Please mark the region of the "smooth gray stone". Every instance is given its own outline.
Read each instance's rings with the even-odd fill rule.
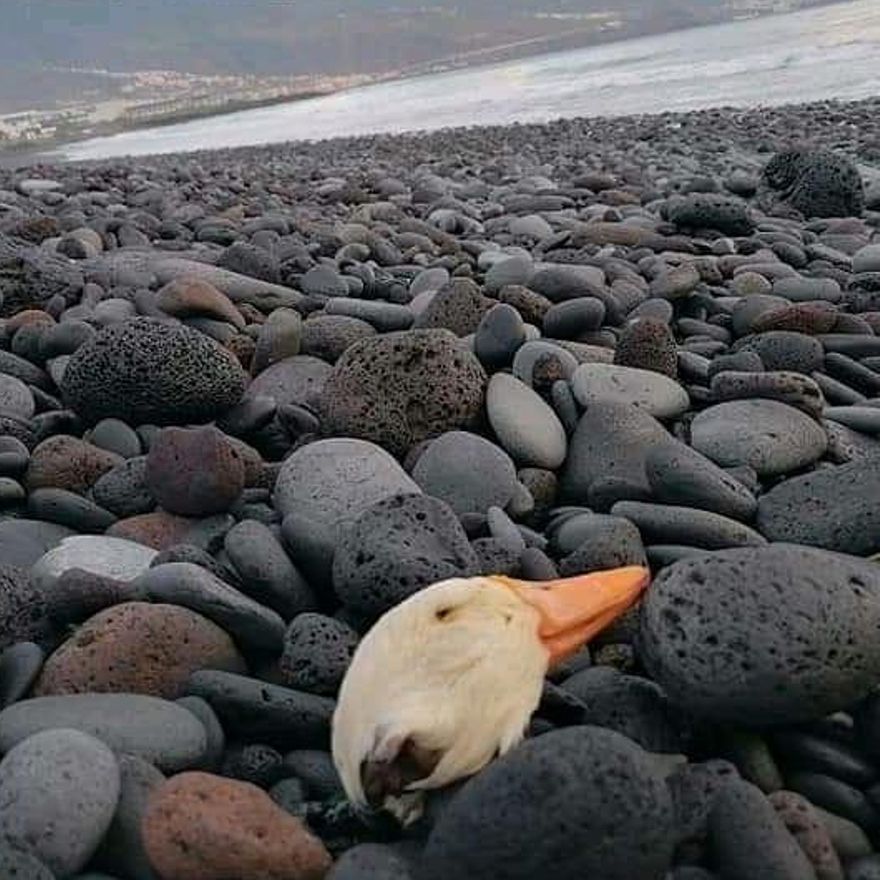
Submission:
[[[694,448],[724,468],[747,464],[754,468],[761,477],[778,476],[806,466],[818,460],[827,449],[827,437],[823,429],[811,418],[796,408],[772,400],[752,399],[718,404],[698,414],[691,426],[691,440]]]
[[[36,680],[41,670],[46,657],[44,650],[34,642],[19,642],[0,652],[0,709],[22,699]]]
[[[193,673],[186,687],[187,695],[203,698],[217,714],[229,736],[253,742],[260,742],[286,749],[319,747],[324,748],[329,744],[330,724],[335,705],[334,700],[276,685],[254,678],[220,671],[204,670]]]
[[[834,421],[856,431],[873,436],[880,436],[880,408],[854,405],[851,406],[827,407],[823,413],[824,418]]]
[[[772,805],[758,788],[744,781],[734,781],[721,789],[716,796],[710,817],[710,833],[713,847],[724,872],[724,877],[730,880],[756,880],[759,876],[777,880],[807,880],[815,876],[812,866],[796,840],[789,832]]]
[[[0,762],[0,835],[30,851],[59,876],[69,876],[84,867],[91,857],[110,824],[120,794],[120,773],[116,758],[106,745],[94,737],[72,729],[54,729],[40,732],[15,745]]]
[[[72,569],[80,569],[87,572],[120,581],[131,582],[147,570],[158,552],[153,549],[125,539],[106,536],[76,536],[66,538],[55,548],[42,556],[33,566],[32,575],[36,583],[46,586],[58,579],[63,573]]]
[[[742,523],[709,511],[686,507],[680,507],[631,501],[620,501],[610,509],[613,515],[628,519],[636,525],[646,544],[677,544],[715,550],[737,547],[760,546],[768,543],[763,536]]]
[[[572,438],[561,482],[561,497],[572,503],[588,503],[594,485],[607,480],[610,476],[648,495],[650,490],[645,470],[645,462],[649,453],[655,446],[673,441],[671,436],[652,415],[628,404],[612,403],[596,403],[584,413]]]
[[[0,711],[0,751],[5,752],[35,733],[56,728],[71,728],[98,738],[116,752],[133,754],[170,773],[181,771],[197,764],[206,752],[207,738],[204,726],[192,713],[172,702],[144,695],[88,693],[34,698],[18,702]]]
[[[743,485],[707,458],[684,444],[670,443],[651,448],[645,463],[647,478],[656,499],[662,503],[709,510],[734,519],[748,521],[753,517],[757,507],[757,500]]]
[[[150,763],[131,755],[120,755],[118,759],[120,774],[120,794],[113,818],[95,857],[95,863],[130,880],[157,880],[157,874],[153,871],[144,844],[141,831],[141,824],[150,794],[165,781],[164,775]]]
[[[580,365],[569,380],[576,400],[585,408],[597,403],[610,402],[633,405],[660,419],[673,419],[686,411],[690,403],[687,392],[673,379],[656,372],[611,364],[594,363]]]
[[[63,539],[75,536],[75,531],[57,524],[33,520],[16,519],[0,522],[0,564],[13,565],[24,568],[29,568],[48,552],[61,543]]]
[[[564,428],[553,409],[534,391],[526,384],[513,376],[503,373],[496,373],[490,381],[486,397],[486,409],[491,426],[505,451],[521,466],[529,466],[555,470],[565,461],[568,444]]]
[[[246,649],[269,652],[280,652],[286,625],[280,615],[245,595],[200,566],[189,563],[167,563],[149,569],[134,582],[135,589],[151,601],[180,605],[203,615],[223,628]]]

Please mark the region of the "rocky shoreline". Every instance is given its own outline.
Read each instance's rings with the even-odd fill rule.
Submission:
[[[5,877],[139,880],[532,878],[540,871],[562,878],[868,880],[880,876],[880,302],[880,100],[769,109],[567,121],[0,171],[0,874]],[[549,677],[526,742],[463,786],[434,796],[421,823],[403,833],[388,817],[359,815],[347,805],[328,748],[334,698],[359,638],[379,616],[421,588],[449,577],[496,573],[537,580],[647,563],[655,576],[644,603]]]

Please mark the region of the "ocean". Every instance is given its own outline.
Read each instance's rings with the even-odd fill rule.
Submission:
[[[58,149],[55,160],[81,160],[264,144],[275,142],[518,122],[542,122],[562,117],[623,115],[688,110],[719,106],[749,107],[796,103],[830,98],[856,99],[880,94],[880,1],[854,0],[802,12],[694,29],[480,67],[377,84],[324,97],[81,141]]]

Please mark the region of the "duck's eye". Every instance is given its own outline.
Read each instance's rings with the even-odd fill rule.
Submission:
[[[454,607],[444,607],[439,609],[435,612],[435,616],[438,621],[443,621],[449,618],[454,610]]]

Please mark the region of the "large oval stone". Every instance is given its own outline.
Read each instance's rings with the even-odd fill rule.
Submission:
[[[761,497],[758,507],[757,524],[762,533],[771,540],[811,545],[854,555],[865,556],[880,551],[880,459],[867,459],[832,468],[822,469],[780,483]]]
[[[208,774],[192,772],[178,775],[162,784],[150,799],[142,824],[144,844],[151,863],[161,877],[171,880],[189,878],[204,880],[224,880],[231,877],[279,880],[321,880],[330,868],[331,859],[320,840],[312,835],[301,821],[278,807],[265,792],[251,784]]]
[[[442,814],[427,843],[423,863],[424,880],[446,880],[454,876],[477,880],[532,880],[536,877],[660,880],[671,862],[674,839],[671,799],[663,778],[657,773],[646,752],[630,740],[614,732],[596,727],[572,727],[530,740],[494,763],[467,784]]]
[[[880,568],[858,559],[795,545],[778,544],[760,548],[738,548],[683,560],[663,570],[651,586],[643,606],[641,625],[641,657],[652,677],[665,689],[671,701],[690,711],[715,720],[751,725],[800,722],[823,717],[864,697],[880,679]]]
[[[203,334],[183,325],[172,325],[150,318],[139,318],[105,328],[72,355],[63,375],[62,390],[66,401],[85,421],[96,422],[104,418],[115,417],[134,425],[145,423],[164,424],[205,423],[238,403],[245,388],[246,375],[234,355]]]
[[[778,476],[812,464],[824,454],[828,444],[826,432],[816,421],[796,408],[774,401],[760,398],[722,403],[701,412],[694,420],[691,427],[693,448],[723,467],[750,466],[761,476]]]
[[[162,770],[174,772],[197,764],[207,750],[207,736],[204,725],[188,710],[171,702],[148,696],[129,694],[75,694],[34,698],[15,703],[0,712],[0,752],[7,751],[23,740],[38,732],[55,728],[68,728],[90,734],[104,742],[115,751],[135,755],[153,763]]]
[[[112,821],[120,791],[120,774],[116,759],[108,747],[92,736],[71,729],[53,729],[38,733],[26,739],[10,750],[0,763],[0,835],[34,854],[60,877],[68,877],[85,866]]]

